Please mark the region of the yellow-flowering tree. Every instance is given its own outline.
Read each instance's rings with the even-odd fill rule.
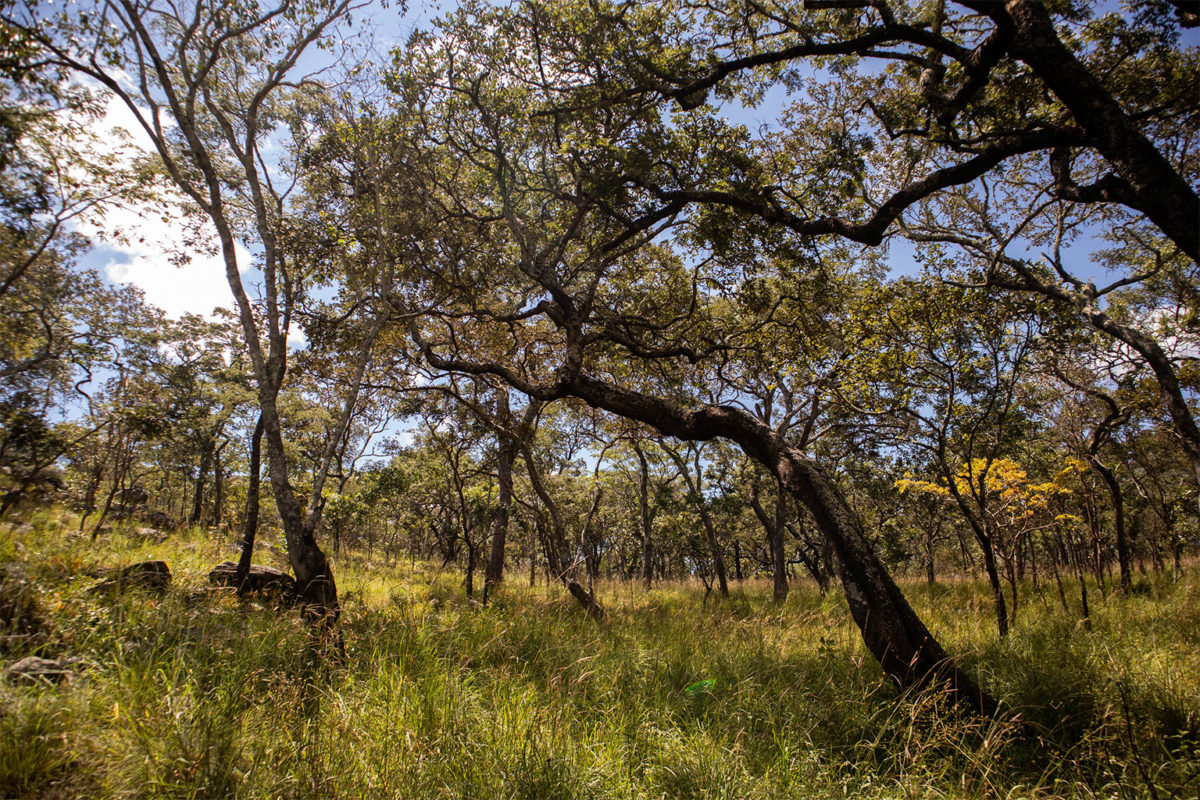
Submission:
[[[1067,458],[1062,469],[1046,482],[1035,482],[1021,465],[1008,458],[976,458],[962,464],[949,481],[932,482],[908,476],[895,482],[895,486],[902,493],[913,492],[939,497],[955,502],[968,520],[988,560],[994,553],[1002,563],[1010,586],[1011,603],[1001,629],[1001,635],[1007,634],[1007,623],[1015,618],[1018,602],[1019,559],[1025,542],[1033,532],[1053,525],[1056,517],[1050,506],[1051,498],[1072,492],[1066,485],[1072,475],[1088,468],[1085,463],[1074,458]],[[1004,603],[995,567],[989,567],[989,574],[998,603]]]

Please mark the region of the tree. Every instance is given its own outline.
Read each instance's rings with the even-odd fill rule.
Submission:
[[[874,300],[888,311],[879,320],[860,311],[857,317],[864,333],[854,372],[865,382],[877,381],[874,393],[859,402],[873,410],[890,411],[885,417],[896,445],[915,450],[939,473],[940,485],[955,502],[978,543],[993,594],[999,635],[1007,636],[1012,610],[1004,598],[997,555],[1006,556],[1011,571],[1013,551],[996,553],[999,545],[1012,543],[996,525],[995,491],[989,490],[991,470],[1015,455],[1014,446],[1030,424],[1025,376],[1030,370],[1043,328],[1054,320],[1039,320],[1036,308],[1018,305],[979,290],[958,288],[927,280],[901,280],[882,290]]]
[[[317,76],[297,75],[300,59],[361,6],[350,0],[304,4],[286,2],[273,8],[199,0],[184,6],[140,0],[101,1],[53,14],[34,2],[16,7],[3,23],[28,34],[43,52],[44,61],[96,81],[125,105],[151,144],[168,179],[214,227],[257,386],[272,487],[287,541],[289,556],[309,617],[316,621],[336,620],[339,609],[332,571],[314,536],[322,513],[321,490],[341,435],[332,436],[305,506],[292,483],[277,402],[287,373],[288,339],[309,277],[286,243],[289,205],[311,128],[306,114],[321,91]],[[370,302],[356,341],[339,427],[348,426],[361,377],[389,307]],[[257,308],[246,291],[237,244],[243,232],[251,233],[260,256],[262,305]],[[277,134],[287,141],[282,161],[266,153],[268,142]]]
[[[414,42],[407,50],[414,58],[397,66],[397,102],[414,135],[439,144],[441,169],[425,171],[426,195],[444,210],[444,222],[431,232],[438,240],[425,248],[425,290],[442,300],[436,310],[408,325],[413,345],[432,368],[465,375],[491,375],[543,403],[570,396],[649,426],[668,436],[697,441],[721,437],[733,440],[771,472],[807,507],[836,552],[851,611],[871,651],[901,687],[949,683],[957,696],[977,704],[991,704],[940,647],[890,578],[836,485],[808,456],[750,414],[727,404],[691,406],[672,386],[700,377],[683,367],[721,349],[722,336],[742,327],[734,314],[716,316],[705,262],[691,264],[655,240],[666,235],[675,213],[658,211],[642,214],[636,198],[620,184],[602,184],[597,178],[612,162],[610,145],[631,121],[623,114],[599,114],[563,129],[544,110],[558,99],[555,88],[534,91],[526,81],[508,78],[528,65],[522,54],[538,46],[494,48],[476,35],[490,24],[509,25],[500,11],[478,11],[485,22],[461,15],[444,29],[437,43]],[[679,134],[693,144],[712,131],[687,124]],[[556,68],[555,86],[570,85],[573,79]]]
[[[1136,3],[1120,11],[1095,12],[1088,6],[1052,6],[1033,0],[1001,2],[784,2],[746,7],[732,2],[721,14],[683,0],[648,7],[619,1],[582,13],[566,3],[525,3],[508,23],[525,28],[543,60],[558,59],[574,78],[567,88],[556,73],[541,82],[554,97],[551,113],[563,125],[597,109],[654,107],[663,111],[646,127],[629,126],[613,150],[628,156],[598,180],[643,191],[658,203],[643,210],[647,216],[673,214],[683,203],[710,209],[705,221],[716,230],[729,230],[729,212],[766,230],[807,237],[832,236],[874,247],[899,231],[919,242],[951,243],[987,264],[987,282],[1012,290],[1035,292],[1073,308],[1092,324],[1142,353],[1158,378],[1181,444],[1200,471],[1200,433],[1163,348],[1144,330],[1107,314],[1093,285],[1063,264],[1058,245],[1042,270],[1004,251],[1042,247],[1065,214],[1100,215],[1106,228],[1130,227],[1141,254],[1107,290],[1156,277],[1185,276],[1180,285],[1193,287],[1200,256],[1196,95],[1197,50],[1181,46],[1178,29],[1195,15],[1163,2]],[[746,131],[732,144],[718,106],[731,100],[754,106],[770,88],[783,85],[794,98],[774,130]],[[681,138],[663,127],[684,117],[717,129],[692,157],[673,152],[646,159],[643,154]],[[961,216],[983,209],[992,219],[979,228],[991,251],[981,255],[977,237]],[[995,220],[1006,210],[1013,213],[1006,227]],[[579,26],[576,14],[588,13],[589,25]],[[687,113],[667,118],[670,105]]]

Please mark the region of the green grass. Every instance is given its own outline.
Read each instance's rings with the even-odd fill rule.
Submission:
[[[513,577],[486,609],[467,602],[453,573],[406,562],[390,569],[355,555],[335,562],[345,606],[346,659],[337,664],[317,656],[298,617],[207,591],[206,569],[234,554],[229,544],[187,531],[160,545],[146,545],[118,532],[98,544],[72,535],[51,512],[40,512],[22,535],[0,531],[0,565],[24,576],[42,625],[39,637],[7,640],[6,664],[26,654],[83,656],[88,668],[65,685],[0,685],[0,797],[293,798],[837,798],[1196,797],[1200,787],[1200,580],[1194,569],[1180,583],[1150,577],[1146,591],[1126,600],[1095,598],[1090,631],[1030,587],[1012,636],[998,641],[985,585],[909,586],[909,597],[933,630],[1006,706],[996,720],[965,716],[933,696],[899,699],[861,643],[841,598],[800,584],[781,608],[771,603],[766,583],[746,583],[728,601],[704,603],[699,585],[673,585],[649,592],[622,583],[601,587],[609,620],[598,627],[560,590]],[[147,558],[168,560],[176,580],[167,594],[94,595],[94,570]]]

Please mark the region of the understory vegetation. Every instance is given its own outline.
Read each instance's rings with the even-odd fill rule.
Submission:
[[[380,0],[0,0],[0,797],[527,798],[1189,798],[1200,792],[1200,16],[1183,0],[658,0],[455,0],[446,6]]]
[[[344,657],[315,652],[310,629],[295,613],[208,587],[207,570],[236,551],[230,539],[192,528],[153,544],[120,527],[95,544],[75,534],[75,519],[58,511],[37,511],[16,536],[9,525],[0,535],[5,602],[22,599],[29,635],[5,637],[5,661],[29,654],[83,659],[68,681],[0,684],[0,797],[406,797],[443,798],[1194,797],[1200,785],[1200,572],[1189,562],[1176,581],[1167,572],[1139,575],[1130,598],[1093,588],[1090,625],[1063,610],[1050,585],[1027,586],[1028,606],[1006,639],[996,637],[987,586],[976,579],[905,585],[913,606],[1003,707],[994,718],[970,715],[931,693],[901,699],[861,641],[840,591],[821,596],[812,582],[798,583],[784,604],[772,603],[768,580],[746,579],[723,600],[707,597],[700,582],[667,582],[650,591],[618,581],[597,584],[607,619],[597,626],[556,582],[509,577],[485,607],[465,597],[460,575],[417,560],[388,565],[348,551],[334,561],[342,577]],[[95,593],[97,571],[152,558],[169,562],[174,580],[166,592]]]

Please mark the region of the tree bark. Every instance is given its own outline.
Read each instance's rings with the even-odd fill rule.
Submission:
[[[487,602],[491,587],[503,581],[505,551],[513,490],[512,468],[516,457],[517,446],[510,434],[503,432],[497,432],[497,464],[498,492],[497,505],[491,528],[489,557],[486,568],[483,602]],[[497,389],[496,423],[507,429],[512,423],[507,389]]]
[[[650,425],[665,435],[700,441],[720,437],[729,438],[776,476],[783,488],[805,504],[837,556],[840,575],[852,617],[860,629],[867,646],[886,673],[903,689],[946,686],[954,698],[980,710],[992,711],[996,704],[957,666],[917,616],[875,552],[837,486],[808,457],[767,426],[741,410],[730,406],[704,406],[692,411],[660,398],[646,395],[582,375],[560,380],[548,394],[574,395],[591,405]]]
[[[659,444],[676,464],[691,494],[695,499],[694,505],[705,529],[708,547],[712,558],[720,596],[726,599],[729,595],[727,573],[723,553],[718,540],[715,525],[709,512],[702,493],[703,485],[699,451],[694,454],[695,477],[693,477],[686,460],[678,453],[663,443]]]
[[[560,510],[550,494],[534,461],[528,445],[524,444],[522,451],[532,487],[550,516],[553,539],[545,549],[551,571],[589,615],[598,622],[603,620],[606,613],[593,594],[584,587],[573,577],[571,565],[563,564],[562,555],[565,551],[568,541]]]
[[[649,500],[649,464],[639,444],[635,442],[634,449],[639,461],[640,472],[639,499],[642,533],[642,578],[645,589],[651,588],[653,577],[653,559],[652,530],[653,520]]]
[[[259,513],[261,470],[261,445],[264,428],[263,418],[260,413],[252,437],[249,458],[247,493],[241,552],[235,573],[235,584],[239,594],[244,594],[251,564],[256,536]]]
[[[759,498],[757,482],[752,486],[751,506],[765,530],[771,560],[773,584],[773,600],[777,603],[784,603],[789,593],[789,585],[786,572],[785,537],[786,510],[782,485],[777,485],[776,505],[774,517],[768,515]]]
[[[1098,457],[1093,454],[1090,459],[1091,467],[1101,478],[1109,493],[1114,513],[1114,526],[1120,576],[1121,593],[1127,597],[1132,591],[1132,580],[1131,557],[1126,527],[1122,489],[1112,470],[1099,461]]]
[[[188,524],[192,526],[201,525],[203,511],[204,489],[212,463],[215,452],[215,438],[205,441],[197,474],[194,485],[193,507],[188,519]]]
[[[1012,24],[1014,32],[1009,49],[1013,56],[1026,63],[1067,108],[1078,125],[1084,130],[1088,143],[1096,149],[1114,169],[1128,187],[1118,199],[1143,213],[1193,260],[1200,263],[1200,198],[1127,114],[1113,95],[1062,42],[1043,4],[1034,0],[1008,0],[1002,8],[998,3],[968,3],[1001,24]]]

